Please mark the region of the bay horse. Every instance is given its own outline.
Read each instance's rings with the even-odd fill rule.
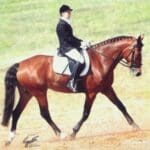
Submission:
[[[57,74],[53,71],[53,56],[37,55],[22,61],[11,66],[8,70],[5,77],[5,103],[2,121],[2,126],[7,126],[12,114],[12,122],[9,140],[10,143],[15,135],[18,120],[22,112],[31,98],[34,96],[36,98],[39,105],[41,115],[48,123],[52,128],[57,136],[62,136],[61,131],[58,127],[53,121],[49,111],[48,106],[47,90],[50,89],[61,92],[70,93],[74,93],[68,89],[66,85],[68,84],[69,76],[65,75]],[[109,39],[105,41],[92,45],[87,49],[91,64],[90,69],[87,75],[83,77],[82,81],[84,92],[86,96],[83,113],[82,117],[73,129],[71,137],[74,138],[83,124],[87,119],[90,113],[91,108],[97,94],[101,93],[108,97],[111,102],[118,107],[118,108],[123,114],[128,123],[135,128],[139,128],[138,126],[129,114],[126,108],[121,101],[117,96],[112,86],[113,81],[114,77],[114,70],[116,66],[120,63],[127,67],[132,71],[135,76],[140,76],[142,72],[141,70],[142,66],[142,49],[143,45],[142,41],[145,36],[141,35],[138,38],[130,36],[121,36]],[[18,88],[20,97],[17,106],[13,111],[14,102],[15,98],[15,90],[16,86]]]

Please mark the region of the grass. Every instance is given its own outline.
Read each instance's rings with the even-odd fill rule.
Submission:
[[[0,39],[0,59],[7,58],[4,60],[8,60],[13,57],[17,57],[21,55],[24,57],[33,54],[48,52],[51,50],[55,50],[58,46],[58,43],[55,31],[55,28],[59,18],[58,11],[59,6],[64,2],[61,0],[57,1],[51,0],[42,0],[44,1],[36,0],[0,0],[0,32],[1,30]],[[112,0],[108,0],[104,1],[100,0],[87,0],[86,2],[77,0],[78,1],[72,1],[68,0],[64,3],[70,4],[74,9],[73,19],[72,21],[76,34],[81,38],[96,42],[115,36],[124,34],[137,36],[141,33],[145,33],[146,37],[145,42],[148,43],[150,30],[149,31],[150,15],[149,17],[150,12],[149,8],[150,6],[150,2],[146,0],[140,1],[142,0]],[[148,44],[146,44],[145,45],[148,50]],[[47,49],[47,51],[43,51],[43,48]]]

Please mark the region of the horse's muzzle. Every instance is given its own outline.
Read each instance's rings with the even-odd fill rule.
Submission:
[[[132,71],[134,76],[138,77],[142,75],[142,73],[141,68],[133,68],[131,69]]]
[[[138,72],[134,75],[138,77],[139,75],[140,77],[142,73],[140,72]]]

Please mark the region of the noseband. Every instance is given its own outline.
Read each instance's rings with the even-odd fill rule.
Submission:
[[[124,60],[121,60],[119,63],[126,67],[131,68],[129,69],[133,70],[137,68],[139,68],[139,66],[137,66],[134,59],[135,57],[135,49],[140,47],[137,45],[139,44],[135,44],[132,48],[127,58],[129,58],[131,54],[131,58],[130,65],[128,65],[128,62]],[[142,65],[141,63],[140,66]]]

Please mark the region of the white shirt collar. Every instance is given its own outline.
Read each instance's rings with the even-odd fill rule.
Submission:
[[[63,20],[69,24],[71,24],[71,23],[70,19],[67,19],[63,17],[60,17],[61,20]]]

